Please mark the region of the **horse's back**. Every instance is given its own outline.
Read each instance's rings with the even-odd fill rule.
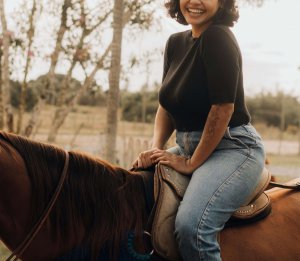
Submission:
[[[271,261],[282,260],[300,260],[300,250],[299,246],[300,238],[300,224],[299,220],[300,214],[300,191],[295,191],[275,188],[267,191],[267,193],[271,199],[272,211],[268,217],[258,222],[242,226],[227,228],[220,235],[222,259],[225,261],[237,261],[241,260],[246,261],[256,260],[265,261],[273,260]]]

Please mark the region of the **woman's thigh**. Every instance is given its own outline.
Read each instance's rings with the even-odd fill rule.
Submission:
[[[252,149],[247,153],[242,153],[238,150],[224,150],[215,151],[206,162],[193,173],[192,177],[183,199],[180,205],[178,214],[183,216],[195,226],[199,228],[203,225],[217,228],[217,230],[221,230],[234,211],[241,206],[252,192],[258,183],[263,166],[262,161],[263,155],[263,151],[259,149]]]

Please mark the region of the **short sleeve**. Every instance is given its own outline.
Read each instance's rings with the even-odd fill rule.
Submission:
[[[202,54],[207,80],[209,95],[211,104],[230,103],[234,103],[236,95],[240,71],[240,53],[233,35],[232,36],[223,28],[216,26],[212,26],[205,31],[202,36]]]
[[[166,43],[164,54],[164,59],[163,70],[163,74],[162,81],[164,80],[170,67],[171,51],[171,36],[170,36]]]

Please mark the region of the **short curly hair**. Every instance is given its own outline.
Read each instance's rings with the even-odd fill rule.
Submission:
[[[236,5],[236,1],[234,0],[218,0],[220,3],[220,7],[213,19],[213,23],[216,24],[221,24],[233,27],[235,21],[236,23],[240,15],[239,14],[238,9]],[[180,0],[166,0],[165,5],[167,9],[169,15],[173,18],[179,23],[184,25],[188,25],[180,9]]]

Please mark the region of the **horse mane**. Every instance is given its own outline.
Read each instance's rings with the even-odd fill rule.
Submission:
[[[99,255],[101,248],[107,245],[114,260],[117,254],[114,250],[120,246],[120,242],[126,238],[128,231],[133,231],[140,235],[146,221],[145,209],[146,205],[143,195],[144,191],[142,178],[140,174],[133,173],[112,165],[98,158],[82,153],[71,151],[67,176],[61,193],[50,215],[50,222],[54,237],[59,234],[66,241],[71,234],[76,238],[82,238],[81,242],[78,242],[78,246],[84,246],[89,248],[94,260]],[[65,161],[65,151],[59,147],[30,140],[20,136],[0,131],[0,136],[17,150],[24,160],[31,183],[33,224],[36,222],[52,196],[61,176]],[[82,233],[84,228],[84,238],[80,237]]]

